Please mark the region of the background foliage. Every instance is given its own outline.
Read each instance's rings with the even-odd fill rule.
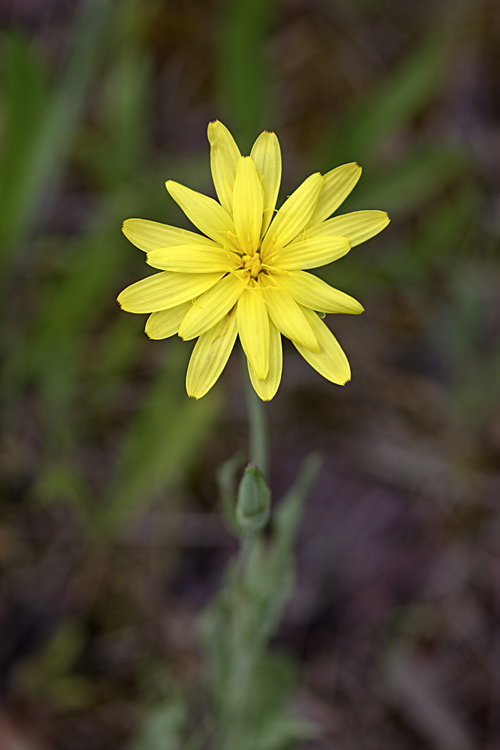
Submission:
[[[324,278],[362,301],[367,312],[359,318],[328,318],[353,364],[354,381],[342,390],[324,381],[286,347],[283,385],[269,408],[274,449],[271,483],[278,496],[291,485],[298,463],[313,449],[321,449],[325,465],[307,508],[298,546],[298,589],[275,642],[273,667],[264,669],[259,690],[287,669],[300,672],[294,711],[320,727],[303,748],[489,750],[500,744],[498,661],[500,484],[499,327],[500,8],[494,0],[406,3],[358,0],[80,0],[4,0],[0,5],[0,226],[2,393],[0,560],[0,747],[110,750],[129,746],[143,750],[206,747],[212,732],[201,666],[203,640],[194,625],[200,611],[220,586],[222,569],[236,545],[219,519],[214,469],[245,444],[244,398],[237,356],[213,392],[197,404],[185,398],[183,380],[190,347],[178,341],[150,342],[142,333],[144,319],[120,313],[114,300],[120,289],[146,274],[143,258],[119,233],[122,220],[134,216],[181,225],[185,221],[162,187],[169,177],[210,193],[206,124],[222,118],[245,150],[264,127],[278,132],[284,153],[283,199],[309,173],[356,159],[365,173],[344,209],[387,209],[394,221],[382,235],[321,272]]]

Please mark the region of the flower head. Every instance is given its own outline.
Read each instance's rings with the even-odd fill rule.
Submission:
[[[188,366],[186,384],[188,395],[201,399],[219,379],[239,334],[254,389],[263,401],[272,399],[278,389],[282,372],[282,334],[290,339],[303,357],[325,378],[342,386],[351,378],[348,360],[331,332],[315,312],[360,314],[364,308],[353,298],[333,288],[307,271],[336,260],[386,227],[390,220],[385,212],[370,210],[329,218],[356,185],[362,170],[356,163],[345,164],[323,175],[314,173],[299,186],[276,213],[275,208],[281,181],[281,152],[276,134],[264,131],[257,139],[248,158],[242,156],[231,134],[219,120],[208,125],[208,136],[211,146],[211,170],[219,202],[170,180],[166,184],[167,190],[201,234],[145,220],[131,219],[124,222],[123,232],[132,243],[147,253],[147,263],[161,271],[128,287],[117,297],[122,309],[135,313],[151,313],[144,328],[151,339],[162,339],[177,334],[185,340],[198,338]]]

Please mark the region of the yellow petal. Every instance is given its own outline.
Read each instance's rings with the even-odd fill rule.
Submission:
[[[330,217],[334,212],[348,196],[357,183],[361,175],[362,169],[355,163],[349,163],[336,168],[324,175],[323,183],[314,212],[310,218],[307,226],[312,227]]]
[[[234,270],[241,266],[241,261],[239,256],[219,247],[197,247],[192,246],[178,246],[171,248],[160,249],[149,252],[147,258],[147,263],[156,268],[164,270],[188,273],[212,273],[220,271],[227,272]]]
[[[133,284],[122,291],[117,300],[121,307],[127,312],[138,313],[153,312],[168,309],[192,299],[206,291],[222,278],[223,273],[203,274],[184,274],[169,272],[161,272]]]
[[[219,121],[215,121],[208,124],[208,137],[211,147],[210,159],[213,181],[220,203],[227,212],[232,216],[233,204],[233,190],[236,174],[237,163],[241,155],[232,135],[226,127]]]
[[[229,314],[224,316],[217,324],[200,336],[193,350],[188,367],[186,379],[186,388],[189,396],[198,399],[204,396],[216,382],[225,366],[235,343],[237,332],[236,312],[234,308]]]
[[[258,249],[261,233],[263,206],[263,197],[261,184],[253,160],[249,157],[241,157],[238,163],[236,178],[234,186],[233,207],[234,224],[241,248],[246,254],[251,254]]]
[[[238,300],[237,313],[238,330],[242,346],[248,360],[260,380],[267,376],[269,368],[269,318],[265,302],[262,297],[262,292],[259,287],[247,288]]]
[[[257,139],[254,144],[250,155],[254,162],[260,179],[263,191],[263,221],[262,225],[261,236],[264,235],[273,217],[280,186],[281,182],[282,166],[280,145],[277,137],[274,133],[265,131]]]
[[[148,318],[145,329],[146,334],[152,339],[162,339],[167,338],[177,333],[182,320],[192,305],[191,301],[176,306],[170,309],[154,312]]]
[[[280,270],[312,269],[333,262],[346,254],[350,248],[348,240],[343,237],[333,236],[331,237],[319,237],[293,242],[285,248],[278,250],[273,257],[264,259],[266,264]]]
[[[320,279],[308,273],[301,271],[297,271],[281,275],[272,275],[273,279],[292,296],[297,303],[311,309],[325,313],[338,313],[361,314],[364,309],[360,303],[348,295],[332,287]]]
[[[270,320],[269,323],[269,369],[266,378],[259,380],[249,360],[248,361],[248,368],[251,381],[255,391],[262,400],[267,401],[271,400],[276,393],[281,380],[283,360],[281,339],[281,335],[278,330]]]
[[[320,346],[320,353],[313,352],[295,341],[293,343],[306,361],[324,377],[330,381],[340,385],[344,385],[350,380],[351,374],[350,367],[346,356],[335,338],[328,328],[313,311],[306,308],[302,308],[303,313],[309,323],[315,334]]]
[[[323,181],[322,175],[318,173],[312,175],[303,182],[285,202],[274,218],[262,243],[262,252],[266,254],[272,251],[274,247],[283,246],[290,242],[301,232],[308,222],[314,210]]]
[[[189,340],[200,335],[216,324],[235,304],[245,288],[245,285],[237,275],[229,274],[207,292],[198,298],[186,315],[179,329],[179,336],[185,340]]]
[[[281,333],[295,342],[298,342],[309,349],[319,352],[319,346],[314,334],[300,307],[288,293],[277,285],[272,278],[261,277],[262,281],[263,294],[271,320]]]
[[[187,230],[152,221],[139,219],[128,219],[123,223],[122,230],[126,237],[136,246],[145,252],[150,252],[157,249],[189,244],[201,245],[209,247],[216,247],[215,243],[206,237]]]
[[[322,237],[336,235],[348,238],[351,248],[366,241],[380,232],[390,223],[390,218],[386,212],[375,210],[366,210],[346,214],[335,217],[316,226],[311,229],[307,229],[305,233],[308,237]]]
[[[173,181],[166,181],[166,187],[171,196],[178,204],[190,220],[198,229],[218,243],[227,246],[231,236],[235,234],[234,222],[229,214],[218,202],[211,198],[188,188]]]

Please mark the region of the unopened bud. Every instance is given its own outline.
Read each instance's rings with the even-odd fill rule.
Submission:
[[[255,464],[249,463],[245,469],[238,490],[236,509],[236,520],[240,529],[244,532],[255,532],[263,528],[269,520],[270,512],[271,493],[260,470]]]

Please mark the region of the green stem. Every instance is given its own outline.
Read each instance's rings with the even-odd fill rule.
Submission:
[[[256,464],[266,479],[268,479],[269,463],[269,445],[266,416],[265,411],[264,404],[258,396],[252,386],[248,372],[246,357],[242,351],[242,361],[244,372],[245,381],[247,410],[249,423],[249,449],[250,461]]]

